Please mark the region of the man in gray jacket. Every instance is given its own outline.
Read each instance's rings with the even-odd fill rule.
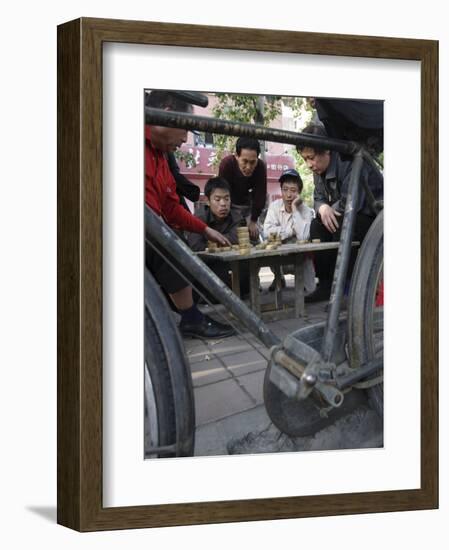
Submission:
[[[339,153],[318,147],[298,146],[298,150],[308,167],[314,173],[314,206],[316,213],[316,218],[311,222],[310,233],[311,239],[319,239],[323,242],[339,241],[351,172],[352,160],[344,158]],[[316,274],[319,279],[319,286],[315,292],[305,298],[307,302],[325,300],[329,299],[336,259],[336,251],[322,251],[315,255],[315,266]],[[362,242],[376,215],[369,206],[362,186],[359,191],[359,199],[356,207],[357,213],[355,221],[353,240]],[[366,181],[376,200],[383,199],[383,180],[372,167],[364,163],[360,177]],[[327,136],[324,127],[312,124],[303,129],[303,133],[322,136]],[[352,251],[347,280],[350,280],[356,257],[356,252]]]

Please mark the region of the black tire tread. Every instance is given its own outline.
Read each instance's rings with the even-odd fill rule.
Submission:
[[[167,302],[153,276],[147,269],[145,275],[145,359],[151,366],[151,372],[155,393],[156,407],[158,411],[159,439],[159,445],[169,445],[176,444],[176,450],[171,454],[165,453],[164,456],[192,456],[194,452],[195,426],[195,413],[193,387],[190,366],[185,353],[183,342]]]
[[[171,379],[167,360],[157,328],[154,321],[146,308],[145,309],[145,363],[150,375],[153,386],[158,414],[158,440],[160,446],[170,445],[176,442],[176,420],[174,398]]]
[[[348,310],[348,344],[351,366],[357,368],[372,358],[373,353],[370,349],[370,322],[373,304],[377,288],[375,288],[380,268],[383,264],[383,210],[373,222],[364,240],[358,255],[352,279]],[[367,390],[370,403],[379,416],[383,417],[383,383]]]

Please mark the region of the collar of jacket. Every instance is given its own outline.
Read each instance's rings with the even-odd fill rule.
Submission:
[[[234,220],[234,216],[231,209],[227,217],[222,220],[217,218],[213,215],[211,210],[209,206],[205,205],[206,218],[206,222],[209,227],[211,223],[220,224],[227,222],[232,222],[236,220]]]
[[[282,198],[279,200],[281,201],[280,206],[280,210],[281,212],[285,212],[287,214],[293,214],[293,208],[291,212],[288,212],[286,209],[285,204]]]

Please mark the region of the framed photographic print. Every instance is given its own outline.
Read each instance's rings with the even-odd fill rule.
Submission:
[[[82,531],[273,519],[435,508],[438,504],[437,250],[438,246],[437,185],[438,43],[431,41],[81,18],[58,27],[58,523]],[[269,229],[275,203],[286,218],[305,217],[289,234]],[[331,274],[328,289],[321,259],[331,253]],[[318,290],[329,292],[317,305],[310,300],[318,282]],[[361,219],[368,219],[366,230],[358,234]],[[197,250],[195,235],[204,239]],[[226,233],[231,219],[234,233]]]

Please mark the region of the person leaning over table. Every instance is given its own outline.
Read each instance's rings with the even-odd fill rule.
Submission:
[[[146,124],[145,129],[145,203],[176,232],[188,231],[205,235],[207,239],[223,245],[229,245],[228,239],[193,215],[181,205],[176,190],[176,183],[167,161],[167,155],[177,149],[188,138],[186,129],[164,127]],[[230,326],[215,321],[201,312],[193,302],[192,288],[180,274],[166,260],[168,253],[147,242],[145,254],[146,265],[162,288],[166,291],[181,316],[179,328],[183,336],[206,338],[224,337],[235,333]],[[184,112],[192,112],[192,104],[184,99],[181,92],[161,90],[150,91],[146,99],[146,105],[154,108]],[[176,258],[169,259],[176,264]]]
[[[314,210],[305,205],[301,198],[301,194],[303,187],[303,183],[299,173],[293,169],[288,169],[282,173],[279,179],[281,190],[281,198],[276,200],[271,203],[268,209],[263,228],[265,237],[268,238],[271,233],[279,234],[283,243],[295,242],[299,240],[308,240],[310,235],[310,226],[314,216]],[[308,255],[304,260],[303,265],[303,271],[305,290],[310,293],[315,290],[315,272],[312,258]],[[294,266],[284,266],[282,269],[283,273],[294,273]],[[272,292],[275,287],[275,280],[268,289]],[[282,286],[285,286],[285,280],[282,274]]]
[[[319,147],[298,146],[297,149],[314,176],[314,206],[316,213],[316,218],[311,222],[310,235],[312,239],[319,239],[323,242],[339,242],[344,215],[353,159],[344,157],[340,153]],[[337,253],[334,249],[315,254],[315,267],[319,285],[315,292],[305,298],[306,302],[329,300]],[[376,215],[368,202],[362,185],[359,190],[359,199],[356,207],[357,213],[355,220],[353,240],[362,242]],[[383,198],[383,179],[368,163],[364,162],[361,173],[361,178],[365,180],[377,201]],[[327,135],[323,126],[311,124],[304,128],[302,132],[323,137]],[[352,249],[348,272],[348,282],[350,280],[356,257],[357,252]]]
[[[235,154],[224,157],[220,163],[218,176],[225,178],[231,189],[231,198],[232,208],[240,217],[245,218],[249,231],[251,240],[256,241],[259,235],[257,221],[265,205],[267,189],[267,170],[264,161],[259,158],[260,152],[260,144],[255,138],[241,137],[237,140]]]
[[[238,239],[237,228],[239,227],[241,219],[236,213],[231,210],[230,187],[226,180],[220,177],[215,177],[208,180],[204,189],[204,194],[206,197],[206,202],[203,210],[197,212],[197,217],[202,220],[210,227],[218,231],[226,237],[231,244],[238,244]],[[229,274],[229,267],[225,262],[218,260],[211,260],[206,263],[226,285],[231,286],[231,278]],[[204,251],[207,247],[207,240],[204,234],[190,233],[187,236],[189,246],[195,251]],[[249,274],[247,266],[243,265],[240,268],[240,289],[242,296],[249,292]]]

